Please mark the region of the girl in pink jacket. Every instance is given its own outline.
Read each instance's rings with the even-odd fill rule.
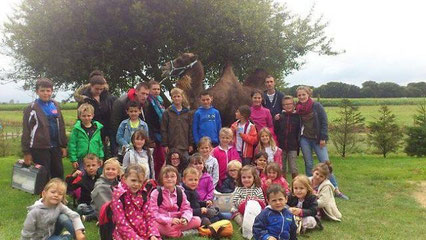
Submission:
[[[260,130],[258,135],[259,139],[259,143],[256,148],[255,150],[255,154],[262,151],[262,152],[266,152],[268,155],[268,163],[271,162],[276,162],[282,169],[282,150],[277,146],[272,134],[268,128],[265,127]]]
[[[189,166],[194,168],[198,171],[199,175],[199,182],[197,187],[196,190],[199,196],[199,200],[201,201],[205,201],[210,202],[210,204],[214,203],[212,201],[214,197],[214,189],[213,180],[211,176],[207,171],[205,167],[205,163],[200,154],[198,153],[194,153],[190,158],[190,162]]]
[[[153,223],[154,217],[152,210],[149,207],[149,203],[146,198],[146,190],[142,187],[145,180],[145,169],[141,166],[137,164],[130,164],[127,168],[120,184],[114,189],[112,198],[111,207],[113,214],[113,220],[116,224],[113,233],[113,239],[118,240],[125,240],[129,239],[142,240],[156,240],[161,238],[157,228]]]
[[[201,218],[194,216],[191,208],[183,189],[179,186],[177,186],[178,182],[179,174],[176,168],[169,165],[167,165],[160,170],[159,183],[160,187],[152,191],[150,200],[150,204],[152,211],[152,213],[155,217],[155,224],[162,236],[177,238],[182,236],[184,231],[199,227],[201,223]]]
[[[219,166],[219,181],[217,186],[219,186],[220,187],[222,183],[226,178],[227,169],[227,165],[230,161],[235,160],[241,161],[239,154],[236,149],[232,144],[233,134],[232,130],[229,128],[222,128],[219,133],[219,145],[213,149],[212,155],[217,159]]]
[[[251,110],[250,119],[255,125],[258,132],[263,128],[265,127],[269,128],[272,133],[274,132],[273,122],[270,110],[262,106],[263,97],[263,93],[259,90],[255,89],[251,94],[252,101],[252,105],[250,109]]]

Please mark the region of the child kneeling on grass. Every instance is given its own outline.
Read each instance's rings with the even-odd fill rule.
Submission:
[[[255,219],[253,227],[253,235],[256,240],[276,240],[280,239],[287,240],[297,240],[296,233],[297,228],[293,216],[288,209],[285,208],[287,201],[287,196],[284,189],[279,185],[273,184],[268,188],[267,193],[267,197],[269,204]]]
[[[32,206],[28,207],[29,212],[28,213],[21,234],[21,239],[24,240],[42,239],[57,240],[63,240],[70,239],[85,240],[84,227],[81,221],[79,214],[73,211],[66,206],[66,200],[65,196],[67,187],[65,182],[58,178],[53,178],[46,184],[42,193],[42,198],[36,201]],[[69,233],[60,235],[64,227]]]

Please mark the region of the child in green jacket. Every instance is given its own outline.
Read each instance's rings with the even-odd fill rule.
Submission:
[[[82,162],[83,158],[89,153],[93,153],[101,159],[104,157],[103,146],[101,135],[102,124],[96,121],[92,121],[94,114],[94,109],[92,105],[85,103],[78,108],[78,116],[80,120],[78,120],[72,129],[70,139],[68,143],[68,148],[69,158],[71,162],[74,169],[83,169]]]

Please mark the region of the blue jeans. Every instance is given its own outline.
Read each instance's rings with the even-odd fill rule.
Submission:
[[[305,164],[305,170],[307,177],[312,176],[313,164],[313,154],[312,150],[314,151],[317,156],[319,162],[322,163],[329,160],[327,148],[326,147],[322,147],[318,144],[316,139],[310,139],[303,136],[302,136],[300,140],[300,146],[302,151]],[[330,182],[332,183],[335,188],[339,188],[338,187],[337,181],[333,173],[329,177]]]
[[[71,220],[68,216],[64,214],[60,214],[56,222],[55,227],[54,234],[47,239],[50,240],[66,240],[75,239],[75,231]],[[71,235],[61,235],[62,231],[65,228],[69,233],[70,231]]]

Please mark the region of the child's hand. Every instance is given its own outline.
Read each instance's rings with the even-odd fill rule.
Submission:
[[[154,236],[152,236],[151,235],[150,240],[158,240],[158,238]]]
[[[298,216],[301,214],[302,210],[303,209],[292,207],[290,207],[289,210],[293,215]]]
[[[172,224],[176,225],[180,224],[181,220],[177,218],[173,218],[172,220]]]
[[[269,240],[276,240],[278,239],[272,236],[270,236],[266,239]]]
[[[207,212],[207,208],[203,207],[201,209],[201,213],[204,214],[208,213]]]
[[[67,155],[67,149],[65,148],[61,148],[62,154],[62,158],[66,157]]]
[[[208,207],[209,207],[213,205],[213,202],[210,200],[206,201],[207,208]]]
[[[180,224],[186,226],[188,223],[187,219],[183,218],[180,219]]]
[[[77,230],[75,231],[76,239],[77,240],[86,240],[86,238],[82,230]]]
[[[30,166],[33,162],[32,155],[30,154],[25,154],[24,157],[24,161],[25,165]]]
[[[267,179],[266,182],[267,187],[268,186],[271,185],[272,181],[271,179]]]
[[[276,114],[274,117],[274,120],[279,120],[280,118],[280,114]]]
[[[79,167],[79,163],[77,162],[74,162],[73,161],[72,166],[76,171]]]
[[[188,147],[188,152],[191,153],[193,152],[193,147],[191,146]]]
[[[165,153],[168,154],[169,150],[169,148],[167,147],[165,147],[163,148]]]
[[[75,177],[82,174],[83,173],[79,170],[77,170],[71,175],[74,177]]]

